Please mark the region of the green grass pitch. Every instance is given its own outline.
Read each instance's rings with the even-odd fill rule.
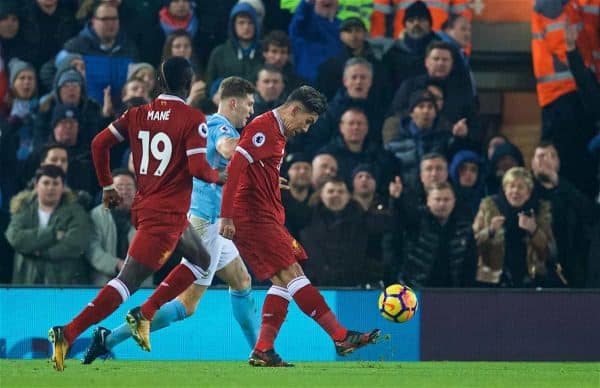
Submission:
[[[142,387],[146,388],[163,387],[360,387],[374,388],[385,387],[507,387],[511,388],[558,387],[565,388],[600,387],[600,363],[537,363],[515,362],[336,362],[323,363],[300,362],[293,368],[253,368],[243,362],[121,361],[112,360],[98,361],[91,365],[83,366],[76,360],[69,359],[66,363],[66,371],[59,373],[54,371],[48,360],[0,360],[0,387],[83,387],[87,388],[98,387]]]

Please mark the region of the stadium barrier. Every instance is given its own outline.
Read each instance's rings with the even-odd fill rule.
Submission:
[[[600,293],[592,291],[566,291],[424,290],[418,293],[420,309],[412,320],[403,324],[395,324],[382,319],[377,309],[378,291],[338,290],[324,290],[324,297],[347,327],[366,330],[379,326],[387,339],[343,359],[349,360],[382,361],[456,360],[529,360],[600,361],[600,310]],[[112,355],[117,360],[246,360],[250,349],[231,313],[228,290],[212,289],[207,292],[194,316],[151,335],[153,352],[143,352],[130,339],[115,349]],[[46,336],[49,325],[65,323],[96,295],[98,289],[78,288],[53,289],[43,288],[0,288],[0,358],[20,359],[47,358],[52,354]],[[321,329],[302,313],[294,304],[290,304],[290,312],[276,344],[278,351],[289,361],[333,361],[338,359],[331,342]],[[111,328],[122,323],[127,310],[142,303],[152,290],[140,290],[101,325]],[[91,330],[87,330],[74,344],[70,357],[80,358],[90,339]],[[265,290],[256,290],[255,294],[260,308],[265,296]]]

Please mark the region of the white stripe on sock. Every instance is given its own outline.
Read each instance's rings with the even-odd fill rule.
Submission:
[[[108,286],[112,287],[117,290],[121,297],[123,302],[124,302],[129,298],[130,294],[130,293],[126,285],[120,280],[116,278],[114,278],[107,283],[107,287]]]
[[[292,297],[301,289],[306,286],[311,284],[309,280],[306,276],[300,276],[294,279],[292,279],[289,283],[288,282],[287,289],[289,293]]]
[[[267,294],[275,295],[290,301],[292,300],[292,297],[286,288],[281,287],[273,285],[274,286],[271,286],[267,292]]]

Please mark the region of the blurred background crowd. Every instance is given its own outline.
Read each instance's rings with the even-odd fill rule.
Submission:
[[[162,60],[179,55],[191,61],[197,73],[187,103],[209,114],[216,112],[220,80],[236,74],[256,84],[254,116],[279,106],[294,87],[310,83],[328,97],[329,107],[307,133],[289,140],[281,174],[289,179],[290,189],[282,192],[288,228],[310,254],[304,270],[317,286],[378,288],[399,281],[414,287],[600,287],[600,210],[598,202],[598,171],[600,152],[600,0],[172,0],[0,0],[0,283],[19,285],[102,285],[120,270],[135,231],[128,216],[137,185],[127,145],[114,148],[111,157],[115,185],[124,200],[118,209],[103,211],[90,152],[91,139],[129,107],[144,104],[157,95],[157,68]],[[148,284],[159,281],[180,258],[174,256]]]

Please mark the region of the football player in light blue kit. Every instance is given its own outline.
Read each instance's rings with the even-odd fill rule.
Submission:
[[[192,315],[204,293],[211,284],[215,274],[229,285],[233,314],[240,326],[251,350],[256,342],[260,323],[254,298],[251,292],[251,279],[237,249],[232,241],[220,236],[218,219],[220,212],[222,186],[205,182],[194,177],[189,220],[195,230],[199,232],[204,246],[211,255],[211,263],[209,269],[210,277],[198,280],[176,298],[162,306],[151,322],[151,331],[162,329],[177,321],[184,319]],[[207,117],[207,126],[201,126],[198,131],[206,140],[206,150],[199,149],[199,152],[206,152],[207,163],[214,169],[224,170],[234,152],[240,136],[235,127],[242,128],[253,113],[254,95],[255,88],[251,83],[241,77],[230,77],[223,80],[219,89],[221,99],[217,113]],[[95,328],[92,341],[85,353],[83,363],[88,364],[100,356],[109,353],[111,349],[131,336],[131,331],[126,323],[111,331],[102,327]]]

